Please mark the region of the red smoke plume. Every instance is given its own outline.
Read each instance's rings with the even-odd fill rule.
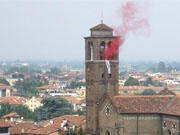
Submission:
[[[109,46],[110,47],[106,48],[103,54],[103,59],[112,60],[114,56],[118,55],[119,47],[122,46],[123,43],[127,35],[132,32],[133,33],[137,33],[138,31],[139,30],[144,29],[149,27],[149,24],[146,18],[144,17],[140,17],[139,14],[140,11],[138,7],[137,3],[130,1],[132,2],[127,2],[120,8],[120,12],[122,19],[122,24],[118,27],[114,28],[116,36],[117,36],[112,42]]]

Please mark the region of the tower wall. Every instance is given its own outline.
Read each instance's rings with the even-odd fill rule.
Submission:
[[[107,48],[111,41],[112,42],[115,38],[117,38],[112,35],[105,36],[102,31],[98,32],[103,34],[95,37],[91,35],[91,37],[86,37],[85,40],[85,49],[86,69],[86,126],[87,132],[85,132],[89,135],[98,135],[99,133],[98,111],[98,107],[100,98],[102,97],[105,92],[110,91],[114,93],[115,94],[117,94],[118,89],[119,67],[119,63],[118,59],[119,59],[118,53],[115,57],[114,55],[114,60],[109,61],[110,65],[111,73],[109,73],[107,67],[107,63],[102,59],[102,55],[105,48]],[[93,33],[93,31],[90,32]]]

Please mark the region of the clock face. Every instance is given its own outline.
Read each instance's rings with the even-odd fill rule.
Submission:
[[[110,116],[111,111],[109,106],[106,106],[105,110],[106,116]]]

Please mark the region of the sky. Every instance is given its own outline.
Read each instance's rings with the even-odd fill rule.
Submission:
[[[85,44],[84,37],[89,36],[90,34],[90,28],[100,23],[101,19],[103,19],[104,23],[110,26],[118,26],[121,22],[121,18],[118,16],[117,11],[126,0],[0,0],[0,60],[58,60],[84,60],[84,50]],[[143,2],[144,7],[142,7],[144,11],[143,15],[146,16],[150,24],[148,36],[129,34],[124,43],[120,50],[120,60],[125,61],[157,60],[180,61],[180,24],[180,0],[150,0],[135,0],[142,4]]]

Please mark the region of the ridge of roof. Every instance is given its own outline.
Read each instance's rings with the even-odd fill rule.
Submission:
[[[170,104],[176,99],[176,96],[175,96],[163,107],[162,108],[160,111],[160,113],[164,111],[168,106]]]
[[[110,99],[112,103],[112,104],[119,113],[124,114],[130,114],[128,113],[134,114],[138,113],[142,114],[146,113],[151,114],[155,113],[160,114],[158,113],[164,114],[168,114],[180,116],[180,111],[178,111],[178,109],[180,110],[180,96],[167,95],[163,95],[145,96],[124,96],[118,95],[115,96],[111,93],[106,93],[106,94]]]
[[[99,24],[91,28],[90,30],[100,30],[113,31],[113,29],[105,24],[101,23],[102,24]]]

